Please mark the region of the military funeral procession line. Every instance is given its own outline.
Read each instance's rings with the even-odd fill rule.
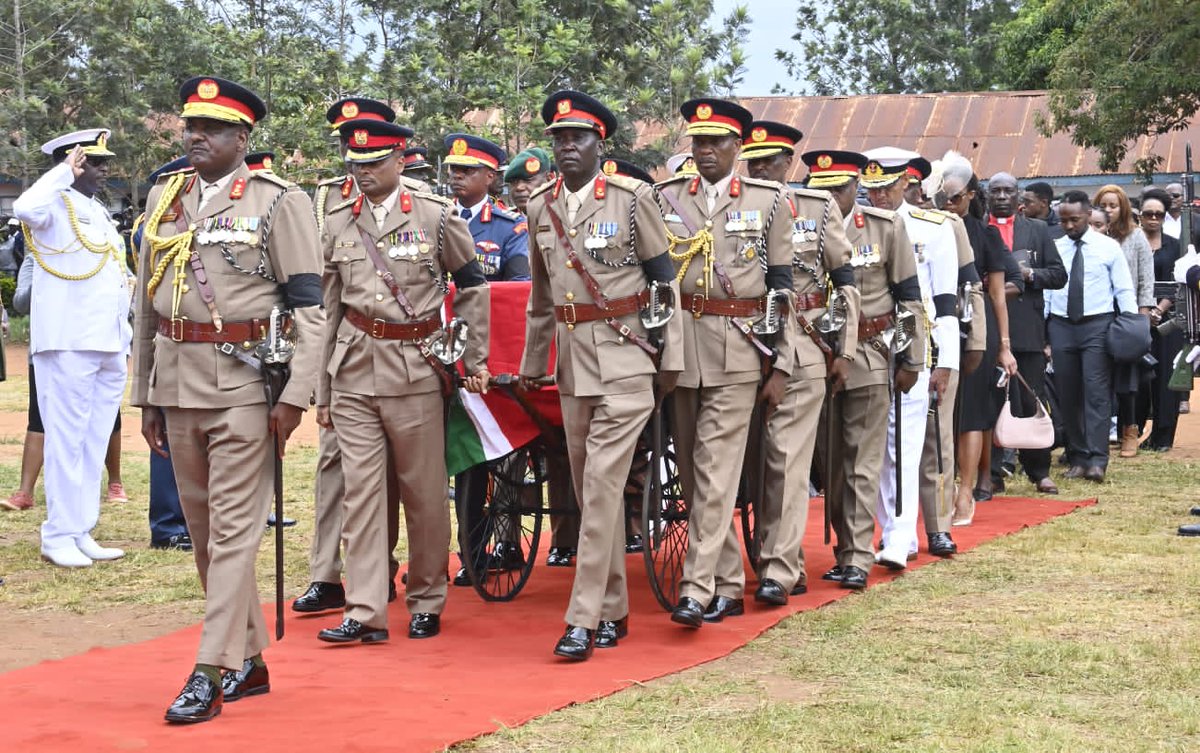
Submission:
[[[13,204],[33,276],[30,346],[45,440],[46,518],[40,533],[43,558],[66,569],[124,556],[94,540],[104,450],[118,413],[131,354],[132,392],[153,457],[152,495],[177,493],[179,512],[161,515],[153,545],[192,550],[206,602],[195,662],[165,718],[178,724],[211,720],[230,702],[269,692],[268,636],[254,574],[265,521],[282,537],[282,465],[288,440],[310,406],[320,427],[309,587],[290,608],[342,614],[301,639],[347,644],[389,641],[389,603],[403,595],[411,640],[436,637],[450,590],[523,574],[492,598],[518,591],[534,558],[575,570],[561,638],[546,649],[566,661],[584,661],[631,638],[626,554],[643,552],[652,590],[680,630],[698,630],[745,613],[747,559],[755,571],[755,602],[780,607],[809,588],[803,547],[811,494],[823,489],[823,527],[837,564],[818,576],[854,590],[866,588],[873,566],[902,571],[922,548],[941,558],[955,555],[954,527],[966,526],[1018,461],[1042,493],[1055,493],[1046,428],[1020,417],[1041,416],[1052,353],[1069,477],[1105,478],[1111,417],[1150,341],[1150,322],[1172,321],[1175,295],[1153,295],[1154,276],[1196,294],[1200,267],[1167,259],[1141,267],[1118,238],[1092,230],[1089,197],[1069,191],[1048,225],[1033,193],[1022,203],[1015,177],[999,173],[983,189],[968,160],[952,152],[935,161],[887,144],[863,153],[801,146],[803,134],[783,122],[759,121],[735,102],[703,97],[681,105],[688,148],[668,161],[663,181],[608,152],[623,122],[598,99],[571,89],[550,94],[541,109],[547,143],[513,155],[477,134],[444,135],[446,182],[388,103],[364,97],[341,98],[325,113],[347,172],[318,183],[313,197],[272,171],[273,153],[249,151],[267,107],[255,93],[232,81],[201,75],[181,85],[182,157],[157,171],[134,237],[136,278],[126,263],[125,244],[97,197],[120,150],[103,127],[63,135],[42,147],[55,164]],[[536,426],[538,452],[517,441],[498,457],[451,464],[454,412],[495,399],[512,403]],[[522,527],[521,503],[552,516],[551,539],[543,556]],[[1159,336],[1166,369],[1195,360],[1188,333]],[[1142,206],[1148,235],[1171,206],[1167,195]],[[804,188],[786,183],[796,159],[808,169]],[[1147,418],[1118,411],[1123,437]],[[396,561],[402,509],[408,562]],[[525,320],[497,313],[515,297]],[[1115,203],[1103,223],[1128,220]],[[1004,386],[1018,383],[1010,414]],[[501,510],[503,493],[526,500]]]

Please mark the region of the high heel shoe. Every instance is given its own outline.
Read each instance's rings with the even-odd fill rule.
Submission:
[[[976,503],[971,499],[964,515],[963,508],[956,501],[955,509],[951,519],[951,525],[956,527],[972,525]]]

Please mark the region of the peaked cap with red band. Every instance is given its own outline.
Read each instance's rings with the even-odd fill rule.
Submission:
[[[189,79],[182,84],[179,93],[182,106],[181,118],[202,118],[245,125],[251,128],[265,117],[267,112],[265,103],[253,92],[237,83],[212,76],[200,76]]]
[[[725,100],[706,98],[688,100],[680,108],[681,114],[688,123],[686,136],[704,135],[713,136],[735,135],[741,138],[748,134],[754,116],[747,110],[739,105]]]
[[[572,128],[590,130],[598,133],[602,140],[609,138],[617,131],[618,121],[615,115],[600,101],[584,93],[572,90],[561,90],[550,95],[543,104],[541,114],[547,133],[564,128]]]
[[[635,179],[653,185],[654,181],[651,175],[641,168],[628,161],[621,159],[606,159],[601,164],[601,171],[606,175],[619,175]]]
[[[352,120],[360,119],[365,120],[376,120],[386,122],[395,122],[396,114],[393,109],[384,102],[364,97],[345,97],[332,104],[326,112],[326,119],[330,124],[333,130],[338,130],[343,123]]]
[[[274,153],[267,151],[260,151],[251,153],[246,155],[245,162],[250,171],[265,171],[272,172],[275,158]]]
[[[794,153],[796,145],[803,137],[802,131],[785,124],[773,121],[760,120],[752,122],[748,132],[744,134],[740,159],[749,160],[771,157],[782,152]]]
[[[420,146],[409,147],[404,150],[404,157],[405,171],[433,170],[433,166],[427,161],[427,148]]]
[[[444,160],[445,164],[466,167],[486,167],[496,171],[507,158],[507,153],[502,147],[482,137],[461,133],[453,133],[445,136],[444,143],[448,151],[448,155]]]
[[[869,160],[858,152],[832,150],[807,151],[800,157],[809,170],[809,175],[806,185],[810,188],[818,189],[842,186],[858,176]]]
[[[398,151],[403,151],[407,144],[407,140],[414,135],[414,131],[406,126],[377,120],[353,120],[344,122],[339,129],[339,135],[347,147],[345,158],[347,162],[362,164],[383,160]]]

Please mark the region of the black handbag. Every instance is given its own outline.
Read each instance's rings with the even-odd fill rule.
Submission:
[[[1132,363],[1140,361],[1149,350],[1151,343],[1150,323],[1148,317],[1137,313],[1122,313],[1116,315],[1109,327],[1106,337],[1106,347],[1109,354],[1117,363]]]

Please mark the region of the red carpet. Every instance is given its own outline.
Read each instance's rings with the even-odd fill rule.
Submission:
[[[470,590],[453,588],[440,638],[422,641],[407,640],[403,598],[392,605],[392,642],[374,646],[335,647],[315,640],[317,630],[340,622],[340,614],[289,618],[286,640],[268,650],[273,692],[227,705],[216,721],[191,727],[168,726],[161,715],[186,678],[198,639],[198,626],[143,643],[93,651],[61,661],[52,661],[0,675],[0,748],[6,751],[213,751],[229,749],[257,751],[431,751],[580,702],[729,654],[791,613],[824,605],[849,593],[818,578],[833,562],[820,540],[821,506],[814,500],[806,543],[810,592],[783,609],[767,610],[747,601],[747,614],[694,632],[673,625],[652,598],[638,555],[629,556],[632,609],[630,637],[582,664],[563,665],[550,652],[561,631],[572,570],[536,567],[525,590],[511,603],[485,604]],[[974,526],[952,531],[961,551],[1093,503],[1037,499],[1002,499],[979,505]],[[873,587],[894,577],[875,567],[870,577]],[[923,553],[910,567],[923,567],[934,559]],[[940,566],[970,568],[970,557]]]

